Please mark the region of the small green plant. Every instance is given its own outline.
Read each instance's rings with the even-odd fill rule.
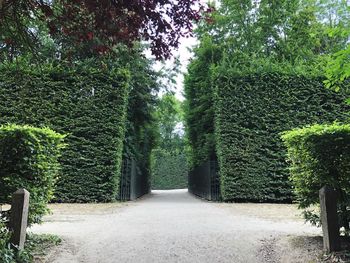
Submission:
[[[49,249],[60,244],[61,240],[58,236],[47,234],[39,234],[41,235],[31,233],[27,234],[27,238],[24,249],[19,251],[15,249],[11,248],[10,241],[10,233],[5,225],[2,225],[1,220],[0,223],[1,228],[0,237],[0,263],[33,263],[36,259],[40,259],[46,256]]]
[[[11,234],[8,228],[7,229],[6,220],[0,216],[0,263],[11,263],[15,262],[14,259],[15,254],[14,253],[12,249],[10,247],[10,243],[9,243],[11,235]]]
[[[350,199],[350,124],[343,124],[336,123],[329,125],[317,125],[289,131],[283,133],[282,138],[288,150],[288,159],[290,163],[290,169],[291,179],[300,209],[305,209],[304,215],[309,222],[316,224],[320,224],[319,219],[319,215],[314,211],[309,210],[311,207],[319,204],[319,190],[325,185],[333,187],[338,193],[338,210],[340,218],[340,227],[345,227],[345,232],[349,232],[350,211],[348,210],[348,206]]]
[[[58,236],[49,234],[38,234],[28,233],[24,251],[19,255],[22,260],[24,260],[23,262],[31,262],[30,259],[31,260],[41,258],[46,256],[49,249],[60,244],[62,241]],[[30,261],[24,261],[28,260]]]

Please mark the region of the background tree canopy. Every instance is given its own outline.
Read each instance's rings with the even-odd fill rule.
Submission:
[[[114,45],[122,43],[131,47],[135,41],[149,41],[152,52],[158,59],[170,57],[172,49],[178,47],[180,37],[191,35],[194,20],[199,20],[200,14],[204,9],[199,0],[190,1],[182,0],[178,1],[168,0],[164,1],[156,0],[133,0],[129,1],[117,0],[98,1],[86,0],[77,0],[73,1],[67,0],[46,1],[38,0],[0,0],[0,49],[4,56],[8,55],[11,57],[35,47],[39,47],[49,40],[59,47],[60,52],[67,56],[93,54],[103,54],[111,50]]]

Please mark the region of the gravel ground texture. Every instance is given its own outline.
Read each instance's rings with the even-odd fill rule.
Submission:
[[[53,214],[46,217],[44,224],[33,226],[31,231],[37,233],[50,233],[58,235],[63,239],[63,243],[49,254],[46,262],[64,263],[68,262],[103,263],[107,262],[158,263],[168,262],[201,263],[229,262],[238,263],[250,263],[275,262],[298,263],[316,262],[322,250],[321,230],[304,223],[295,205],[267,204],[254,204],[216,203],[204,201],[191,195],[185,190],[173,190],[169,191],[157,191],[134,202],[109,204],[75,205],[60,204],[51,206]]]

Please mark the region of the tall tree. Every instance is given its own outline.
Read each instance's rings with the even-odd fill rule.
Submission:
[[[199,19],[199,12],[203,7],[198,0],[109,0],[57,0],[53,1],[45,0],[0,0],[0,49],[15,54],[30,46],[34,47],[38,42],[39,34],[46,30],[50,35],[61,43],[59,47],[64,48],[67,44],[70,48],[75,46],[87,53],[98,54],[105,53],[118,43],[123,43],[127,45],[132,45],[134,41],[149,41],[152,52],[158,59],[170,57],[172,48],[178,48],[180,37],[191,35],[193,25],[192,22]]]
[[[182,152],[184,147],[184,140],[183,135],[181,130],[177,129],[182,126],[183,122],[183,110],[182,103],[170,91],[160,98],[155,112],[159,127],[160,138],[159,139],[159,147],[169,152]]]
[[[259,1],[247,0],[240,0],[236,1],[222,0],[220,6],[217,11],[212,13],[210,23],[205,25],[200,24],[199,37],[205,35],[204,30],[208,33],[216,43],[222,43],[223,49],[226,53],[243,54],[251,58],[258,57],[263,58],[267,57],[278,60],[286,60],[294,63],[299,60],[310,63],[313,59],[318,59],[319,57],[340,49],[345,45],[347,39],[343,37],[334,38],[330,38],[329,33],[330,29],[342,27],[345,19],[349,13],[344,0],[338,0],[334,1],[326,0],[282,0],[278,1],[264,0]]]

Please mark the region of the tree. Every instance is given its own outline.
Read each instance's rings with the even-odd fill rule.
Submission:
[[[164,150],[170,152],[183,152],[184,148],[184,141],[183,134],[176,128],[183,123],[183,113],[182,104],[172,93],[168,92],[161,97],[157,105],[155,115],[158,123],[160,136],[159,141],[159,147]]]
[[[328,88],[334,88],[337,90],[339,89],[339,85],[349,78],[350,76],[350,46],[349,44],[346,48],[333,54],[333,55],[329,61],[327,66],[326,73],[327,81],[326,79],[325,83]],[[350,100],[347,101],[350,102]]]
[[[315,64],[326,55],[341,49],[345,46],[347,39],[338,35],[337,39],[329,37],[329,31],[333,29],[345,27],[344,23],[348,16],[347,6],[346,1],[342,0],[331,1],[327,0],[283,0],[279,1],[263,0],[259,1],[245,0],[234,1],[226,0],[222,0],[220,6],[216,11],[211,13],[211,20],[206,24],[200,24],[199,34],[199,38],[206,34],[210,36],[216,44],[220,44],[223,47],[224,53],[235,54],[244,54],[243,61],[246,57],[255,58],[267,58],[279,61],[287,61],[293,63],[303,62],[308,64],[316,59]]]
[[[33,47],[39,43],[40,34],[46,31],[53,38],[60,43],[60,47],[64,49],[67,45],[70,49],[74,46],[89,54],[103,54],[109,51],[115,44],[122,43],[130,46],[136,41],[149,41],[152,52],[158,59],[169,57],[173,48],[177,48],[181,37],[190,35],[193,27],[192,21],[197,21],[200,17],[200,12],[204,9],[199,0],[100,0],[57,0],[53,1],[45,0],[0,0],[0,49],[15,54],[29,47]],[[68,55],[73,51],[68,49]]]

